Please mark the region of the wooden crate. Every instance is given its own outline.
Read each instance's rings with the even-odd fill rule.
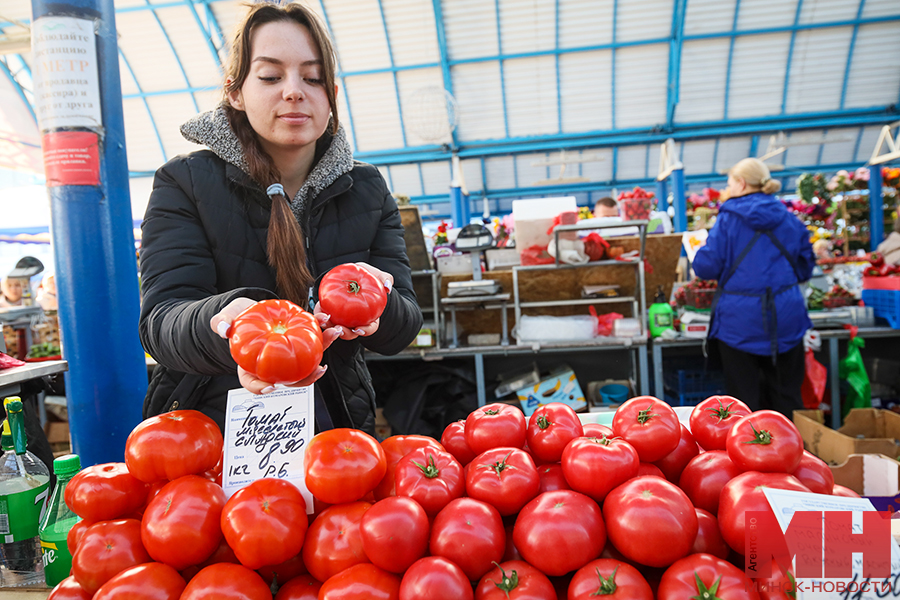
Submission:
[[[411,268],[414,271],[419,271],[432,269],[431,257],[426,246],[422,224],[417,206],[403,206],[399,208],[402,224],[404,228],[404,237]]]

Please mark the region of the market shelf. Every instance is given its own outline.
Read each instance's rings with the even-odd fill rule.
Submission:
[[[519,308],[536,308],[541,307],[564,306],[594,305],[598,304],[633,303],[637,301],[637,298],[633,296],[618,296],[616,297],[592,298],[570,300],[519,302]]]

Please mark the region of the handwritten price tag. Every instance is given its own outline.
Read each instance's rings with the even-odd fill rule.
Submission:
[[[306,499],[308,513],[313,512],[313,499],[305,484],[303,459],[306,447],[314,432],[314,405],[313,386],[298,388],[279,388],[269,394],[255,395],[242,388],[228,391],[225,426],[225,445],[223,465],[223,489],[229,497],[239,489],[260,478],[274,478],[285,479],[295,484]]]

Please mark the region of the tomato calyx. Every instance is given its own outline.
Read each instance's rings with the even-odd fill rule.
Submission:
[[[343,280],[343,282],[347,284],[347,292],[356,295],[361,292],[361,286],[357,281],[353,280]]]
[[[538,426],[541,430],[546,430],[552,424],[545,414],[540,414],[537,419],[536,422]]]
[[[499,414],[500,411],[497,409],[487,409],[482,412],[486,415],[494,415]]]
[[[712,416],[717,418],[719,422],[725,420],[735,413],[731,409],[735,402],[732,402],[727,405],[723,405],[720,399],[717,408],[707,408],[706,410],[710,412]]]
[[[504,592],[505,596],[509,599],[509,592],[515,589],[518,585],[518,576],[517,571],[513,569],[508,577],[505,571],[498,563],[494,562],[494,563],[500,570],[502,578],[500,583],[494,582],[493,580],[489,580],[499,589]]]
[[[695,579],[698,591],[698,595],[691,598],[691,600],[721,600],[716,594],[719,585],[721,581],[721,576],[719,576],[713,584],[708,589],[698,575],[695,571]]]
[[[502,472],[510,466],[507,462],[508,459],[513,452],[510,452],[504,457],[502,459],[489,464],[482,465],[483,468],[490,469],[494,471],[499,477]]]
[[[615,582],[615,576],[618,569],[618,564],[608,578],[604,578],[600,572],[599,568],[595,569],[598,578],[600,582],[600,587],[590,595],[592,596],[611,595],[615,593],[617,589]]]
[[[787,576],[789,580],[790,584],[790,590],[784,592],[792,599],[796,600],[797,596],[796,591],[797,593],[797,587],[795,578],[793,574],[789,571],[787,571]]]
[[[754,434],[754,439],[742,443],[748,444],[752,444],[767,445],[772,443],[772,437],[770,432],[766,430],[762,430],[760,431],[756,430],[752,422],[749,423],[749,424]]]
[[[639,424],[643,424],[650,420],[653,416],[654,417],[660,416],[658,414],[649,412],[652,410],[652,403],[647,408],[639,411],[637,416],[637,420]]]
[[[440,471],[435,462],[433,454],[428,454],[427,464],[423,465],[414,461],[411,462],[422,471],[423,476],[429,479],[433,479],[439,477]]]

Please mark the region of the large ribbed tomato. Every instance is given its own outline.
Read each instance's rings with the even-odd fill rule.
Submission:
[[[353,263],[337,265],[322,277],[318,290],[319,300],[321,309],[330,316],[331,323],[352,329],[370,324],[380,317],[387,303],[387,291],[381,281],[365,268]]]
[[[164,480],[172,480],[185,475],[195,474],[199,475],[215,467],[222,455],[224,442],[221,430],[211,418],[197,410],[176,410],[151,417],[138,424],[127,437],[124,458],[129,472],[136,478],[149,483]]]
[[[313,315],[287,300],[264,300],[249,307],[234,320],[228,332],[231,354],[239,366],[262,381],[274,384],[290,384],[305,379],[320,365],[323,353],[323,341],[321,328]]]

